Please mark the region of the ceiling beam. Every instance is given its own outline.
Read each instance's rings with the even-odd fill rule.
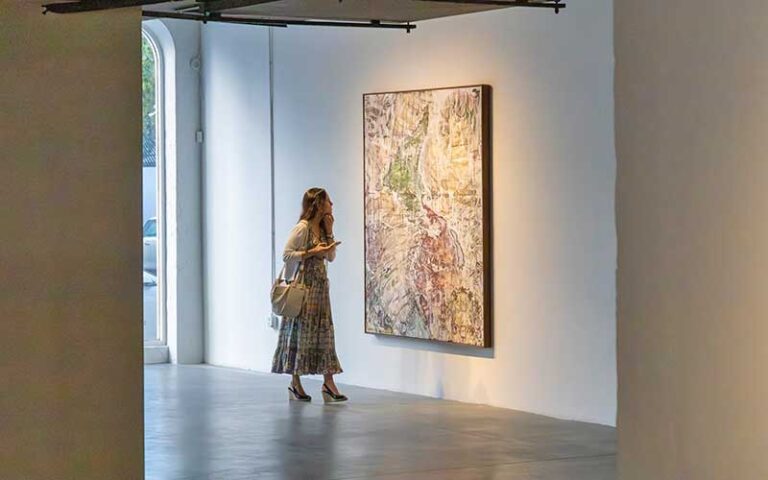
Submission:
[[[76,13],[123,8],[152,5],[163,3],[168,3],[181,0],[83,0],[74,2],[59,2],[44,4],[42,5],[43,13],[51,12],[64,14],[67,13]]]
[[[146,10],[141,13],[146,18],[163,18],[209,22],[229,23],[264,26],[287,27],[287,24],[280,20],[263,18],[252,18],[242,17],[232,18],[217,14],[205,14],[193,12],[178,12],[162,11]]]
[[[377,20],[365,21],[310,20],[252,17],[241,15],[235,16],[216,13],[201,14],[197,13],[158,11],[152,11],[144,10],[142,16],[152,18],[168,18],[206,22],[212,22],[267,26],[287,27],[292,25],[303,26],[342,27],[362,28],[395,29],[404,30],[408,33],[417,26],[409,23],[382,22]]]

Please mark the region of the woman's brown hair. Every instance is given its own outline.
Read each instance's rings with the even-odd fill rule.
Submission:
[[[322,188],[314,187],[307,190],[304,195],[302,201],[302,212],[299,220],[311,221],[323,207],[328,197],[327,192]],[[323,236],[327,236],[324,225],[322,222],[320,225]]]

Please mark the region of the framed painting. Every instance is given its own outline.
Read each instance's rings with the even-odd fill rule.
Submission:
[[[364,143],[365,333],[407,337],[481,347],[491,347],[491,228],[490,85],[363,94]]]

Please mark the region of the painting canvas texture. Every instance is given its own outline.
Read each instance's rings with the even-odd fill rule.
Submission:
[[[466,87],[364,95],[365,321],[366,333],[402,336],[484,347],[489,346],[488,275],[487,215],[484,194],[487,183],[488,135],[487,115],[489,86]]]

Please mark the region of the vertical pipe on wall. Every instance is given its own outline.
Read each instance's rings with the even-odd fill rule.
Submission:
[[[207,363],[208,359],[207,326],[208,319],[207,310],[207,265],[206,242],[207,229],[206,202],[206,178],[205,174],[206,164],[206,144],[208,132],[206,127],[205,88],[205,77],[203,52],[204,48],[204,29],[202,25],[198,25],[197,46],[197,57],[200,63],[197,71],[198,103],[198,128],[202,135],[201,140],[198,144],[200,181],[199,186],[200,191],[199,214],[200,227],[199,231],[200,239],[200,252],[199,256],[200,266],[200,315],[200,339],[201,343],[200,356],[200,363]]]
[[[209,132],[207,128],[207,113],[206,102],[207,80],[205,50],[205,43],[206,27],[201,24],[198,39],[198,52],[201,62],[198,80],[199,92],[199,127],[203,132],[203,142],[200,146],[200,233],[201,285],[202,333],[202,363],[208,363],[209,333],[208,297],[208,256],[207,252],[208,238],[208,217],[207,213],[208,195],[207,163],[208,159],[207,145]]]
[[[270,157],[270,198],[271,220],[271,271],[270,284],[276,276],[276,243],[275,220],[275,157],[274,148],[275,144],[274,139],[274,74],[273,27],[268,27],[268,35],[269,89],[269,127]],[[274,316],[271,324],[274,326]]]

